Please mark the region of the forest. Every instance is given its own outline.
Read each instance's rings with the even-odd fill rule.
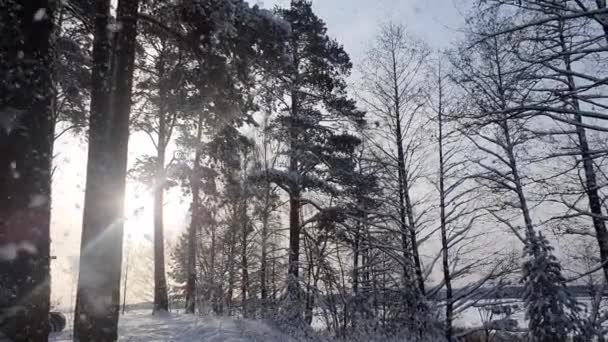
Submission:
[[[144,264],[151,292],[145,319],[190,319],[261,324],[284,335],[276,341],[600,342],[608,340],[608,10],[605,0],[470,0],[459,9],[464,20],[449,47],[437,49],[409,29],[406,21],[379,22],[362,58],[353,59],[314,8],[320,0],[295,0],[273,7],[236,0],[0,0],[0,341],[46,342],[66,326],[66,317],[51,302],[51,272],[57,263],[51,247],[58,238],[51,233],[56,203],[72,200],[55,194],[54,175],[67,165],[55,157],[59,140],[87,146],[86,173],[79,230],[78,265],[74,273],[74,301],[70,304],[69,341],[132,341],[118,326],[127,321],[127,288],[140,293],[146,290],[133,284],[135,261]],[[137,254],[125,231],[125,197],[129,181],[143,185],[152,200],[149,259]],[[179,218],[167,208],[167,202],[187,203],[186,226],[170,239],[166,228]],[[134,136],[144,137],[154,150],[132,158]],[[192,335],[191,340],[233,341]],[[480,317],[474,322],[465,320],[472,312]],[[150,337],[141,341],[182,340]]]

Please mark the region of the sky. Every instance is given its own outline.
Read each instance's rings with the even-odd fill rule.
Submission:
[[[318,16],[326,22],[329,35],[343,44],[355,66],[363,57],[371,41],[377,33],[382,23],[392,22],[404,24],[412,34],[422,39],[434,49],[448,48],[451,42],[458,38],[459,30],[463,23],[463,9],[467,0],[313,0],[313,7]],[[57,165],[53,186],[52,239],[52,253],[56,257],[52,265],[52,297],[55,304],[62,307],[73,305],[72,299],[80,245],[80,236],[86,172],[87,143],[83,138],[66,136],[58,140],[55,150]],[[145,188],[130,181],[127,187],[125,215],[127,219],[125,230],[126,249],[142,249],[134,261],[142,263],[141,267],[135,266],[131,268],[147,270],[151,260],[152,236],[152,196]],[[165,228],[169,239],[173,238],[186,227],[188,220],[187,207],[187,198],[179,196],[180,189],[175,189],[172,194],[167,195]],[[139,134],[133,134],[129,144],[129,162],[132,166],[136,159],[144,154],[153,154],[153,147],[148,138]],[[251,0],[251,5],[256,4],[270,9],[276,5],[288,6],[290,0],[269,0],[259,1]],[[136,302],[145,299],[129,293],[127,302]],[[171,246],[166,246],[168,256]]]

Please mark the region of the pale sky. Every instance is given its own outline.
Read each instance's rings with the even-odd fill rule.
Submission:
[[[421,38],[434,48],[445,48],[458,37],[458,29],[463,23],[462,13],[467,0],[314,0],[313,5],[316,12],[327,24],[330,35],[342,43],[356,66],[363,56],[370,42],[376,34],[380,24],[391,21],[403,24],[410,29],[410,33]],[[83,192],[86,173],[87,144],[82,138],[62,137],[55,147],[57,171],[54,176],[53,193],[52,244],[52,253],[57,257],[52,266],[53,300],[63,307],[73,304],[70,299],[75,279],[74,271],[78,259],[82,214]],[[131,235],[143,251],[151,251],[152,217],[152,203],[150,194],[140,185],[129,183],[127,191],[126,215],[128,219],[125,228],[125,235]],[[175,196],[167,196],[165,228],[169,237],[174,236],[187,225],[188,198],[183,197],[184,203],[179,203],[181,189],[175,189]],[[129,161],[130,165],[144,153],[153,154],[153,148],[148,138],[136,133],[130,140]],[[251,1],[269,9],[276,5],[288,5],[290,0]],[[151,257],[138,257],[139,262],[146,264],[151,262]],[[128,301],[138,301],[142,298],[128,298]],[[146,265],[142,265],[142,269],[150,269]],[[169,255],[167,246],[167,262]]]

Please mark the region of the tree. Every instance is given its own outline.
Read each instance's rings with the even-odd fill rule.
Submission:
[[[10,0],[0,3],[0,127],[0,273],[0,334],[17,341],[46,341],[49,333],[48,316],[50,304],[50,220],[51,166],[53,134],[53,106],[52,61],[54,53],[52,41],[57,2],[46,0],[29,1],[24,3]]]
[[[271,238],[273,236],[271,227],[274,215],[279,205],[280,198],[278,194],[277,187],[270,182],[269,172],[276,167],[279,155],[276,152],[280,145],[272,143],[269,130],[269,113],[265,113],[261,128],[261,133],[259,137],[262,141],[256,148],[257,166],[263,174],[262,180],[256,184],[260,189],[261,194],[255,204],[255,209],[256,215],[261,219],[260,240],[260,293],[262,317],[266,317],[268,313],[269,299],[269,294],[268,277],[270,274],[268,264],[270,252],[268,248],[272,247]]]
[[[420,180],[422,166],[420,155],[423,142],[422,128],[424,123],[423,110],[425,103],[425,90],[423,84],[423,73],[430,51],[422,42],[408,36],[403,25],[389,24],[382,27],[373,47],[368,53],[362,67],[363,79],[361,99],[380,125],[375,135],[370,137],[372,146],[376,147],[384,156],[393,172],[398,195],[396,204],[401,234],[403,261],[403,282],[415,281],[421,294],[425,295],[424,277],[419,251],[417,234],[421,232],[421,215],[416,213],[416,206],[417,202],[414,198],[414,187]]]
[[[531,342],[548,342],[552,341],[559,342],[567,341],[570,334],[578,332],[580,321],[578,316],[579,306],[566,287],[566,281],[562,275],[561,265],[553,254],[553,249],[546,238],[541,234],[529,237],[529,241],[524,248],[524,261],[522,269],[522,281],[524,285],[524,292],[523,297],[528,321],[528,337]]]
[[[137,28],[138,1],[120,0],[117,7],[117,21],[122,27],[116,32],[110,32],[110,1],[97,1],[95,7],[95,13],[90,125],[89,132],[89,150],[81,248],[80,267],[74,327],[75,338],[82,340],[99,340],[103,341],[116,340],[118,317],[120,305],[120,280],[121,274],[124,200],[131,100]],[[113,41],[109,36],[109,32],[115,34]]]
[[[154,24],[142,23],[139,38],[140,49],[137,58],[138,75],[136,84],[138,105],[134,127],[146,133],[150,138],[157,152],[154,156],[138,159],[139,173],[151,188],[154,195],[154,246],[155,284],[154,311],[167,311],[169,307],[165,269],[164,228],[164,193],[168,186],[167,173],[167,150],[180,119],[190,114],[192,105],[189,97],[192,93],[192,83],[188,76],[196,61],[190,49],[179,39]],[[174,30],[177,25],[176,10],[174,5],[160,2],[151,2],[141,11],[147,15],[157,17],[163,12],[167,22]]]
[[[296,317],[301,317],[301,292],[299,284],[301,225],[300,218],[302,206],[312,203],[303,198],[304,192],[315,190],[326,192],[332,192],[331,183],[352,168],[347,156],[351,153],[360,140],[346,132],[338,133],[340,121],[350,120],[361,122],[364,114],[356,109],[354,101],[347,98],[344,78],[348,75],[352,66],[348,56],[341,45],[327,36],[325,23],[313,13],[311,3],[307,1],[292,1],[290,7],[285,9],[277,9],[276,14],[291,26],[291,32],[284,45],[285,55],[288,61],[284,68],[279,69],[266,88],[271,89],[275,99],[281,106],[281,113],[272,121],[273,133],[279,141],[285,142],[284,154],[288,160],[286,170],[272,170],[269,175],[271,181],[280,186],[289,195],[289,260],[287,286],[288,297],[293,304],[291,308]]]
[[[530,1],[512,2],[501,0],[493,0],[483,7],[501,17],[516,18],[498,30],[494,28],[481,30],[480,40],[501,36],[517,34],[522,46],[519,57],[521,61],[542,70],[533,76],[539,81],[531,92],[538,94],[540,100],[523,103],[508,111],[510,115],[543,117],[550,118],[556,127],[542,133],[554,136],[557,142],[570,145],[565,152],[562,147],[548,157],[556,162],[567,157],[575,164],[568,170],[560,170],[559,174],[567,177],[546,177],[556,179],[558,190],[554,191],[555,201],[563,205],[568,213],[555,219],[560,220],[584,217],[590,219],[602,262],[604,277],[608,280],[608,231],[602,206],[602,177],[596,161],[602,153],[594,148],[590,138],[593,131],[606,132],[603,121],[608,119],[604,112],[606,106],[602,103],[604,83],[597,81],[606,75],[598,75],[600,67],[588,68],[580,66],[597,65],[597,60],[605,57],[607,50],[604,44],[606,37],[606,24],[603,20],[606,10],[605,1]],[[559,188],[568,176],[580,183],[576,190]],[[579,204],[581,195],[587,198],[582,204],[585,208]],[[540,35],[544,38],[539,40],[531,38]]]
[[[53,68],[53,76],[55,97],[53,107],[54,113],[53,117],[55,128],[54,140],[57,140],[69,132],[79,133],[86,128],[88,115],[87,102],[90,98],[90,89],[91,49],[92,41],[90,35],[90,17],[77,15],[67,5],[63,5],[58,8],[56,23],[57,27]]]

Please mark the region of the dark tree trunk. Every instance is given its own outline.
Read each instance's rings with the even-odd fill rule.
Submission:
[[[48,0],[15,1],[4,0],[0,4],[0,248],[15,252],[0,256],[0,337],[5,336],[14,341],[46,341],[49,333],[48,319],[50,296],[50,221],[51,165],[53,137],[53,119],[52,48],[51,43],[56,2]],[[19,306],[22,310],[13,310]]]
[[[131,93],[133,76],[138,0],[119,0],[117,10],[117,19],[123,28],[115,36],[115,52],[113,57],[108,31],[110,1],[96,1],[94,52],[94,62],[92,83],[89,149],[81,247],[80,268],[74,327],[74,338],[83,341],[115,341],[117,337],[117,327],[120,304],[120,281],[121,273],[124,202],[131,102]]]
[[[299,265],[300,243],[300,193],[299,184],[292,184],[290,188],[289,199],[289,248],[288,265],[287,288],[287,293],[292,305],[290,309],[300,317],[302,300],[299,287]],[[298,128],[291,125],[290,130],[290,141],[291,153],[289,165],[289,170],[290,174],[298,174],[297,142],[298,138],[297,130]],[[298,115],[299,108],[298,97],[295,91],[291,95],[292,105],[291,112],[292,118],[292,122],[295,122]]]
[[[195,313],[196,293],[196,237],[199,225],[200,205],[200,175],[199,166],[201,158],[201,151],[197,147],[194,160],[193,174],[190,181],[192,193],[191,216],[191,223],[188,232],[188,270],[188,275],[186,287],[186,313]],[[202,134],[203,114],[199,114],[197,133],[197,145],[202,140]],[[212,261],[211,272],[215,269]],[[214,255],[214,248],[212,248],[212,259]],[[215,243],[212,240],[212,245]]]
[[[154,191],[154,312],[161,311],[168,311],[169,309],[165,268],[164,237],[164,210],[163,212],[164,198],[165,168],[166,140],[166,117],[164,111],[161,110],[159,121],[159,131],[157,147],[156,174],[156,179]]]
[[[216,284],[216,279],[215,275],[216,271],[216,257],[215,257],[217,241],[216,236],[216,229],[215,220],[214,218],[210,221],[212,222],[211,231],[210,267],[210,271],[209,282],[211,285],[211,289],[210,294],[212,301],[214,310],[217,314],[221,311],[219,309],[221,304],[220,285]]]
[[[227,263],[228,271],[228,288],[226,294],[226,304],[228,312],[228,315],[232,315],[233,303],[233,296],[235,284],[235,265],[236,243],[236,231],[235,222],[233,222],[229,228],[229,251]]]
[[[287,290],[292,299],[297,301],[299,303],[300,296],[299,292],[299,265],[300,243],[300,222],[299,224],[300,207],[299,194],[295,193],[291,193],[289,201],[290,205],[289,218],[289,250],[288,269]]]
[[[446,207],[445,174],[445,165],[443,143],[443,125],[442,98],[441,75],[440,73],[438,124],[439,131],[438,139],[439,161],[439,184],[440,206],[440,227],[441,235],[442,257],[442,264],[444,281],[446,290],[445,309],[445,334],[447,342],[452,342],[453,328],[453,294],[451,274],[449,259],[449,246],[447,226]]]
[[[410,262],[413,262],[413,266],[418,287],[423,295],[425,294],[424,282],[418,250],[416,235],[416,230],[409,190],[405,160],[406,157],[403,146],[403,133],[401,125],[401,100],[400,87],[398,79],[397,58],[393,49],[392,54],[393,100],[395,119],[395,135],[397,147],[398,168],[399,212],[400,226],[402,238],[403,258],[404,256],[403,273],[404,281],[409,283],[411,268]],[[410,284],[405,284],[406,288]]]
[[[584,187],[589,203],[589,208],[592,215],[592,221],[600,254],[600,258],[605,279],[608,281],[608,232],[602,210],[602,201],[599,195],[599,190],[593,157],[590,151],[589,145],[585,128],[580,125],[584,122],[581,114],[575,114],[575,120],[577,124],[576,129],[580,154],[584,171]],[[572,73],[572,62],[567,48],[565,36],[560,31],[560,42],[563,54],[564,63],[566,68],[569,93],[573,94],[571,100],[571,105],[575,111],[580,112],[580,104],[576,94],[577,90],[576,83]],[[563,33],[563,23],[560,23],[562,31]]]
[[[159,96],[161,100],[159,107],[159,120],[157,146],[157,155],[155,173],[153,221],[154,227],[154,312],[161,311],[169,311],[169,306],[165,266],[164,235],[164,197],[166,148],[168,140],[167,104],[161,101],[167,98],[168,91],[162,82],[162,80],[166,73],[165,67],[164,58],[161,56],[156,68],[160,82]]]
[[[242,220],[244,221],[243,228],[241,246],[241,282],[242,304],[243,316],[248,317],[249,315],[247,302],[247,298],[249,287],[249,278],[248,265],[247,248],[248,232],[249,224],[246,217],[246,207],[244,207]]]
[[[267,301],[268,297],[267,280],[267,262],[268,254],[267,250],[268,238],[269,210],[270,185],[266,183],[266,191],[264,201],[264,211],[262,215],[261,248],[260,282],[262,313],[262,317],[266,317],[267,313]]]
[[[313,289],[313,283],[314,259],[313,252],[308,239],[304,239],[304,248],[307,261],[306,270],[306,288],[305,297],[304,320],[309,326],[312,322],[313,316],[313,305],[314,300],[312,291]]]
[[[125,262],[125,268],[123,285],[123,289],[122,314],[124,315],[126,312],[126,302],[127,296],[128,282],[128,278],[130,262],[130,253],[128,250]],[[128,243],[127,247],[128,246],[127,248],[129,248]]]

